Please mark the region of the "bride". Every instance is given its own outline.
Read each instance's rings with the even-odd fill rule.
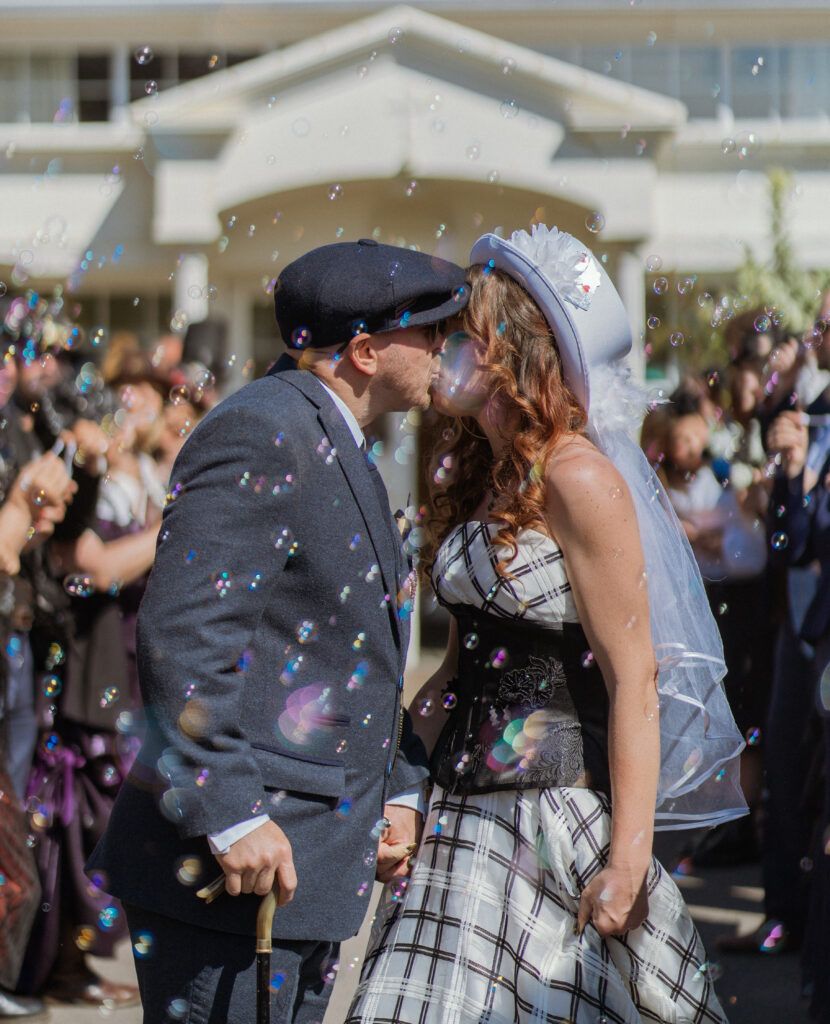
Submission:
[[[722,650],[693,558],[659,485],[630,435],[645,406],[619,361],[632,345],[624,307],[600,263],[574,237],[540,225],[506,239],[486,234],[471,251],[470,304],[449,329],[433,404],[444,420],[433,462],[425,560],[438,598],[452,615],[447,657],[413,702],[413,719],[429,750],[434,784],[421,847],[408,886],[390,892],[381,907],[348,1024],[471,1024],[725,1021],[692,920],[674,883],[651,853],[653,830],[714,824],[746,812],[737,784],[737,760],[742,744],[722,693]]]

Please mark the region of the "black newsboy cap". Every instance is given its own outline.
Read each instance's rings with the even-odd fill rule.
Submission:
[[[451,262],[416,251],[379,243],[372,239],[362,239],[356,242],[335,243],[312,250],[288,265],[279,276],[274,292],[276,319],[285,344],[294,348],[322,348],[343,344],[358,333],[379,333],[396,329],[435,323],[462,311],[469,297],[465,270]]]

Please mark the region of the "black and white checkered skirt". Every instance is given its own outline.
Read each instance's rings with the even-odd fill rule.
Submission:
[[[452,797],[439,788],[433,794],[421,849],[407,889],[388,887],[377,914],[361,980],[346,1024],[639,1024],[643,1022],[726,1022],[711,983],[704,950],[680,893],[671,878],[654,859],[648,876],[649,914],[644,924],[622,937],[602,940],[589,922],[580,938],[573,933],[581,890],[606,862],[610,838],[609,804],[603,796],[588,789],[562,788]]]

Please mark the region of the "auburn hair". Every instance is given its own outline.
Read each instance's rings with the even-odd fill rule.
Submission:
[[[426,539],[421,551],[421,565],[429,572],[440,544],[454,526],[470,517],[488,490],[494,494],[488,517],[500,525],[496,538],[511,549],[511,556],[499,562],[497,569],[502,576],[517,551],[516,536],[521,528],[544,522],[545,488],[545,466],[552,451],[567,434],[584,431],[587,415],[564,380],[559,353],[547,320],[526,290],[506,273],[489,266],[474,266],[467,272],[471,296],[462,316],[462,330],[487,344],[486,370],[491,373],[490,396],[499,402],[511,424],[511,434],[501,455],[496,457],[474,418],[438,415],[430,431],[427,486],[428,508],[424,522]]]

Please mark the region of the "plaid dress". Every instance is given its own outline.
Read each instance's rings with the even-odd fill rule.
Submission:
[[[610,841],[610,806],[604,794],[585,788],[563,787],[454,795],[439,787],[433,791],[421,848],[410,880],[387,888],[377,913],[359,987],[347,1018],[347,1024],[635,1024],[642,1022],[727,1022],[715,995],[704,951],[677,886],[654,858],[648,875],[649,913],[643,925],[621,937],[602,939],[589,921],[581,936],[574,935],[580,893],[607,861]],[[435,574],[443,595],[458,603],[491,600],[495,559],[485,524],[466,524],[448,537],[436,563]],[[575,622],[575,611],[561,558],[546,557],[556,548],[551,540],[527,530],[520,536],[518,561],[532,570],[513,581],[518,616],[545,615]],[[507,592],[499,596],[499,612],[510,613]]]

